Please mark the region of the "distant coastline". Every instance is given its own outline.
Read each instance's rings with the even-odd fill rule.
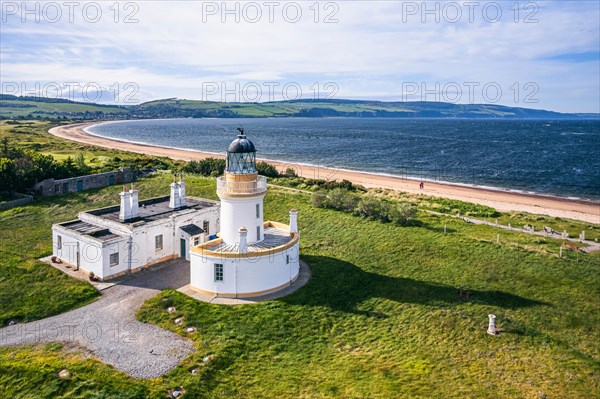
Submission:
[[[336,169],[301,163],[292,163],[268,159],[260,159],[271,163],[281,171],[288,166],[294,168],[302,177],[328,179],[346,179],[365,186],[387,188],[408,192],[454,199],[490,206],[501,211],[519,211],[580,220],[596,224],[600,223],[600,202],[570,198],[559,197],[491,187],[484,187],[458,183],[450,183],[426,180],[425,190],[419,190],[419,179],[412,177],[345,169]],[[79,142],[102,147],[127,151],[154,156],[162,156],[187,161],[216,157],[223,158],[224,154],[173,147],[161,146],[100,136],[89,132],[87,128],[104,123],[125,122],[123,121],[105,121],[82,123],[51,128],[50,133],[58,137]]]
[[[507,106],[496,104],[468,104],[428,101],[390,101],[335,99],[304,99],[264,102],[233,102],[190,100],[173,98],[155,100],[133,105],[118,105],[71,101],[62,98],[22,97],[6,94],[0,94],[0,118],[8,119],[18,117],[30,118],[35,117],[47,117],[89,120],[184,118],[242,118],[297,117],[319,118],[330,117],[385,118],[438,118],[461,119],[551,119],[600,120],[600,114],[586,113],[564,113],[546,110]]]

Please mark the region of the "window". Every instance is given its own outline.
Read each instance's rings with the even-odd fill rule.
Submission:
[[[257,236],[257,241],[260,241],[260,237],[261,231],[260,226],[257,226],[256,230]]]
[[[55,184],[54,187],[54,192],[57,193],[60,191],[60,184]]]
[[[155,250],[162,250],[163,248],[163,235],[159,235],[155,236]]]
[[[203,228],[205,235],[210,235],[209,228],[209,221],[204,221],[203,224]]]
[[[223,264],[214,264],[214,268],[215,282],[222,282],[224,281]]]
[[[198,246],[200,243],[200,237],[195,237],[194,240],[194,246]]]
[[[119,264],[119,252],[115,252],[117,253],[110,254],[110,259],[109,257],[110,262],[110,266],[115,266]]]
[[[260,218],[260,204],[256,204],[256,218]]]
[[[290,262],[290,257],[288,253],[286,256],[286,264],[289,264]]]
[[[62,238],[59,234],[57,237],[57,248],[58,250],[62,250]]]

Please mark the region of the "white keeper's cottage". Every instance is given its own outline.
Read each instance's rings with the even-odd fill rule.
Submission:
[[[78,213],[78,220],[53,225],[53,255],[81,270],[94,273],[102,281],[149,266],[173,258],[180,257],[190,260],[189,248],[207,241],[210,235],[218,232],[219,220],[219,206],[216,201],[186,196],[185,181],[172,182],[170,196],[155,198],[138,201],[138,190],[122,188],[120,205]]]

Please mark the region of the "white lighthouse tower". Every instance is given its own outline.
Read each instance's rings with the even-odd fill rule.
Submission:
[[[267,191],[267,182],[266,177],[258,175],[256,168],[256,150],[254,144],[248,139],[240,127],[238,137],[228,146],[225,174],[217,179],[217,193],[221,201],[220,231],[218,238],[194,247],[190,251],[190,284],[192,288],[206,295],[228,297],[249,297],[261,295],[276,291],[294,283],[299,274],[299,237],[296,209],[290,210],[290,225],[271,221],[264,221],[263,201]]]
[[[247,231],[247,243],[249,244],[261,241],[264,237],[263,214],[263,200],[267,191],[266,178],[258,175],[256,168],[256,150],[252,142],[245,137],[243,129],[239,128],[240,133],[237,137],[229,146],[227,153],[225,175],[217,179],[217,193],[221,201],[221,227],[220,236],[226,243],[239,244],[239,227],[245,227]]]

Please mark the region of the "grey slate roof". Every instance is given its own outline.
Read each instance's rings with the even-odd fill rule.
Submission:
[[[274,248],[286,244],[292,240],[289,231],[273,227],[268,227],[264,229],[264,239],[261,241],[248,244],[248,252],[254,252],[262,250]],[[227,253],[238,252],[238,244],[229,244],[221,243],[206,249],[216,252]]]
[[[78,220],[74,221],[66,222],[59,225],[69,230],[95,238],[101,241],[107,241],[123,236],[110,232],[108,228],[99,227],[89,223]]]
[[[187,204],[185,207],[174,209],[169,208],[169,196],[166,196],[139,201],[139,210],[140,214],[138,218],[128,220],[123,223],[134,223],[140,221],[149,222],[167,218],[173,214],[183,210],[192,209],[202,209],[212,207],[217,205],[216,201],[207,200],[190,197],[186,199]],[[88,211],[88,214],[101,217],[113,221],[122,222],[119,218],[120,205]]]
[[[194,224],[189,224],[187,225],[181,226],[180,229],[191,236],[195,236],[204,233],[204,230],[198,226]]]

